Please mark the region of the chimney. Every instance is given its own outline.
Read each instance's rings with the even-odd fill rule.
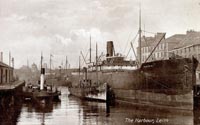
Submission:
[[[3,62],[3,52],[0,52],[0,62]]]
[[[165,33],[157,33],[155,36],[156,39],[161,39],[159,38],[163,37],[164,34],[164,40],[165,38]]]
[[[12,66],[14,69],[14,58],[12,56]]]
[[[11,66],[11,52],[9,50],[9,66]]]

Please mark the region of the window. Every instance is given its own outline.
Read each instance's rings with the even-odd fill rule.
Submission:
[[[3,69],[1,67],[1,71],[0,76],[1,74],[0,78],[1,76],[1,83],[3,83]]]
[[[8,73],[7,69],[4,71],[6,71],[5,76],[5,81],[7,84]]]
[[[200,80],[200,73],[198,73],[199,77]]]
[[[198,58],[200,61],[200,54],[198,54]]]

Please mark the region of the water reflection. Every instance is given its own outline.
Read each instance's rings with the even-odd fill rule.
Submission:
[[[166,110],[156,109],[147,107],[125,106],[120,106],[117,105],[113,107],[110,107],[109,111],[105,103],[85,101],[83,101],[75,97],[68,95],[67,88],[62,88],[62,94],[60,98],[62,100],[59,102],[47,102],[49,103],[41,102],[32,103],[30,102],[24,102],[22,103],[18,100],[14,102],[14,105],[1,105],[0,110],[1,114],[0,115],[0,120],[1,124],[8,124],[31,125],[42,125],[57,124],[64,125],[62,124],[85,125],[97,125],[95,124],[104,125],[119,125],[126,124],[131,125],[129,124],[140,125],[152,125],[150,124],[157,125],[195,125],[200,123],[199,116],[200,118],[200,111],[196,110],[193,115],[193,112],[178,110]]]
[[[2,94],[1,92],[0,101],[0,124],[3,125],[14,125],[16,124],[20,114],[22,106],[22,103],[19,98],[12,96],[8,95],[10,96],[6,95],[2,95]]]

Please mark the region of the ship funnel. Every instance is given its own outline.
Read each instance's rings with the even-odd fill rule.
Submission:
[[[3,52],[0,52],[0,62],[3,62]]]
[[[110,57],[114,55],[114,48],[113,41],[108,41],[107,44],[107,52],[106,57]]]
[[[45,72],[45,68],[41,68],[41,72],[40,83],[40,90],[43,90],[44,88],[44,78]]]

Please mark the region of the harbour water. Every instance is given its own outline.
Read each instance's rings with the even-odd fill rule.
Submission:
[[[61,88],[62,95],[60,97],[61,101],[50,103],[31,103],[27,101],[23,102],[19,101],[18,103],[13,106],[4,107],[0,109],[1,112],[0,119],[1,124],[6,124],[29,125],[97,125],[95,124],[102,125],[121,125],[125,124],[142,125],[149,125],[153,124],[162,125],[194,125],[200,123],[198,111],[193,112],[187,111],[162,109],[146,107],[130,106],[125,106],[119,105],[107,107],[105,103],[99,102],[84,101],[77,98],[69,95],[68,89],[65,86]]]

